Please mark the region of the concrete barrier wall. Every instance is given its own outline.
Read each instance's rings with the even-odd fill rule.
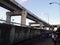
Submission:
[[[30,39],[35,37],[41,34],[38,32],[41,31],[33,28],[26,27],[16,26],[5,24],[0,24],[0,44],[2,45],[6,44],[6,45],[15,43],[21,41]]]
[[[19,28],[15,27],[15,32],[14,43],[21,41],[30,39],[34,37],[35,37],[41,33],[38,34],[39,31],[37,30],[26,27],[21,27]]]
[[[11,26],[3,24],[4,25],[0,24],[0,45],[8,45],[10,41],[9,39],[10,35]]]

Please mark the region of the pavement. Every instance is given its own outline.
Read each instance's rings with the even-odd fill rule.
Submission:
[[[37,38],[25,41],[15,44],[13,45],[54,45],[54,44],[51,38],[39,38],[41,37]]]
[[[39,40],[35,42],[30,44],[31,45],[54,45],[53,41],[51,40],[53,39],[48,38],[46,39]]]

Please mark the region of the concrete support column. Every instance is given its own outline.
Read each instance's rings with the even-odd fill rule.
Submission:
[[[51,28],[50,28],[50,30],[55,30]]]
[[[11,16],[7,13],[6,14],[6,20],[7,22],[5,23],[9,24],[11,20]]]
[[[49,30],[53,30],[53,29],[49,27]]]
[[[40,29],[42,29],[42,25],[40,25]]]
[[[42,23],[40,23],[40,29],[42,29]]]
[[[24,10],[22,10],[21,22],[21,26],[26,26],[26,20],[27,12]]]
[[[46,27],[43,28],[46,30]]]

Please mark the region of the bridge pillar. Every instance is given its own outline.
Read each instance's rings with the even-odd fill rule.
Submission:
[[[40,29],[44,28],[43,27],[43,25],[40,21]]]
[[[42,25],[40,25],[40,29],[42,29]]]
[[[11,14],[10,16],[7,12],[6,15],[6,23],[9,24],[11,20]]]
[[[27,12],[24,10],[22,10],[21,22],[21,26],[26,26],[26,20]]]
[[[53,30],[53,29],[49,27],[49,30]]]
[[[46,27],[44,27],[44,30],[46,30]]]

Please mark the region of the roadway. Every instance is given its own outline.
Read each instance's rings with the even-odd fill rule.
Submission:
[[[54,45],[53,41],[49,38],[45,39],[39,40],[35,42],[30,44],[31,45]]]
[[[38,37],[37,38],[28,40],[26,41],[20,42],[13,45],[54,45],[54,44],[51,38],[47,37],[49,38],[43,37],[44,38]]]

